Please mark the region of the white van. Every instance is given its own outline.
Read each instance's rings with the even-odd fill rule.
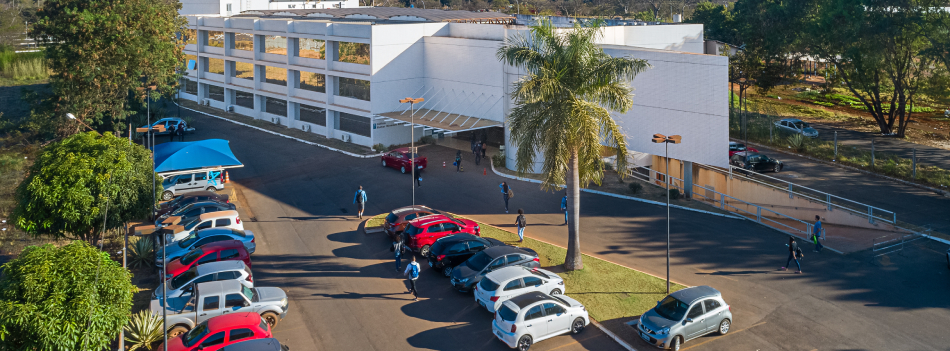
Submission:
[[[162,183],[163,189],[162,196],[162,200],[167,201],[181,194],[198,191],[208,191],[215,192],[224,189],[223,180],[223,171],[219,170],[212,170],[208,171],[203,171],[192,173],[169,176],[165,177]]]
[[[166,243],[170,244],[184,239],[201,229],[214,228],[227,228],[244,231],[244,227],[237,210],[222,211],[205,213],[192,220],[187,223],[180,223],[172,234],[166,231],[165,238]]]

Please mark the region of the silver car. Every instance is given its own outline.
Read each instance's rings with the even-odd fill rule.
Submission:
[[[252,270],[245,265],[243,261],[236,260],[234,261],[223,261],[211,262],[191,267],[190,269],[172,279],[165,280],[164,284],[161,284],[154,290],[152,300],[162,298],[165,285],[169,288],[167,295],[168,298],[176,298],[186,294],[191,294],[195,285],[206,282],[236,279],[249,288],[254,288]]]
[[[807,123],[799,119],[790,118],[786,118],[774,123],[777,127],[782,130],[796,134],[801,134],[806,137],[810,138],[814,138],[818,136],[818,131],[813,128]]]
[[[641,339],[654,346],[674,350],[679,350],[683,343],[710,333],[717,332],[722,335],[726,334],[730,329],[732,321],[731,307],[723,301],[720,291],[708,286],[697,286],[683,289],[675,292],[658,302],[657,306],[642,315],[635,327]]]

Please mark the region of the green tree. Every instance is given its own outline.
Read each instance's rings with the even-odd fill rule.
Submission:
[[[625,57],[615,58],[606,54],[595,42],[601,34],[600,21],[586,28],[576,24],[572,30],[558,31],[550,21],[541,21],[538,25],[532,26],[528,34],[515,36],[507,40],[497,51],[498,58],[507,64],[524,69],[528,74],[514,85],[515,106],[508,117],[512,142],[518,147],[516,159],[518,173],[523,173],[533,168],[534,160],[542,153],[543,189],[555,189],[566,183],[568,193],[569,237],[565,269],[574,270],[583,268],[579,235],[580,187],[593,182],[599,184],[603,176],[604,165],[600,156],[601,144],[615,148],[618,154],[616,169],[625,171],[627,153],[625,137],[620,128],[610,116],[610,111],[626,112],[632,106],[631,89],[627,83],[650,65],[644,60]]]
[[[50,78],[54,105],[45,113],[59,116],[71,113],[101,130],[124,130],[123,120],[135,112],[129,108],[128,99],[144,99],[144,87],[153,85],[160,95],[169,96],[176,91],[179,77],[177,70],[184,62],[183,43],[178,36],[186,26],[186,20],[177,14],[182,5],[176,1],[132,0],[91,1],[86,0],[47,0],[37,14],[39,20],[33,24],[32,36],[46,45],[47,65],[53,73]],[[80,130],[78,125],[73,125],[75,133]]]
[[[741,45],[738,38],[738,34],[737,25],[734,20],[732,12],[725,6],[712,2],[707,1],[697,4],[691,16],[684,22],[691,23],[704,24],[704,37],[708,40],[716,40],[735,45]]]
[[[44,235],[82,240],[93,243],[100,237],[103,226],[103,214],[107,214],[106,229],[120,228],[126,221],[147,217],[153,205],[151,156],[148,150],[125,139],[114,137],[110,132],[100,136],[92,132],[76,134],[61,141],[46,146],[40,153],[31,167],[27,178],[18,186],[15,198],[16,206],[10,219],[16,226],[33,235]],[[155,188],[160,191],[162,185],[156,184]]]
[[[136,289],[131,283],[131,274],[103,252],[82,241],[76,241],[61,248],[50,245],[28,247],[15,259],[3,265],[3,274],[0,278],[0,350],[63,350],[105,350],[129,319],[132,305],[132,296]]]

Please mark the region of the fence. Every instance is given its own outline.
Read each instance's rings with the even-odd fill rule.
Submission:
[[[903,234],[893,238],[893,235],[887,235],[876,238],[873,240],[872,249],[872,259],[878,257],[889,254],[902,251],[905,247],[905,246],[911,242],[924,238],[924,236],[916,233],[909,234]],[[890,239],[884,239],[886,238],[892,238]]]

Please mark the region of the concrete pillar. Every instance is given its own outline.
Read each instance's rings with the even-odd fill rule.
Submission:
[[[326,132],[327,130],[326,137],[329,138],[334,138],[335,134],[334,132],[337,127],[339,120],[337,116],[337,112],[326,108]]]
[[[690,161],[682,161],[683,170],[684,190],[684,194],[686,198],[692,198],[693,180],[693,163]]]
[[[234,61],[225,60],[224,71],[224,82],[227,86],[227,84],[231,84],[232,80],[232,78],[235,74],[236,64]]]
[[[225,88],[224,101],[226,108],[229,106],[235,105],[235,95],[234,90]]]

